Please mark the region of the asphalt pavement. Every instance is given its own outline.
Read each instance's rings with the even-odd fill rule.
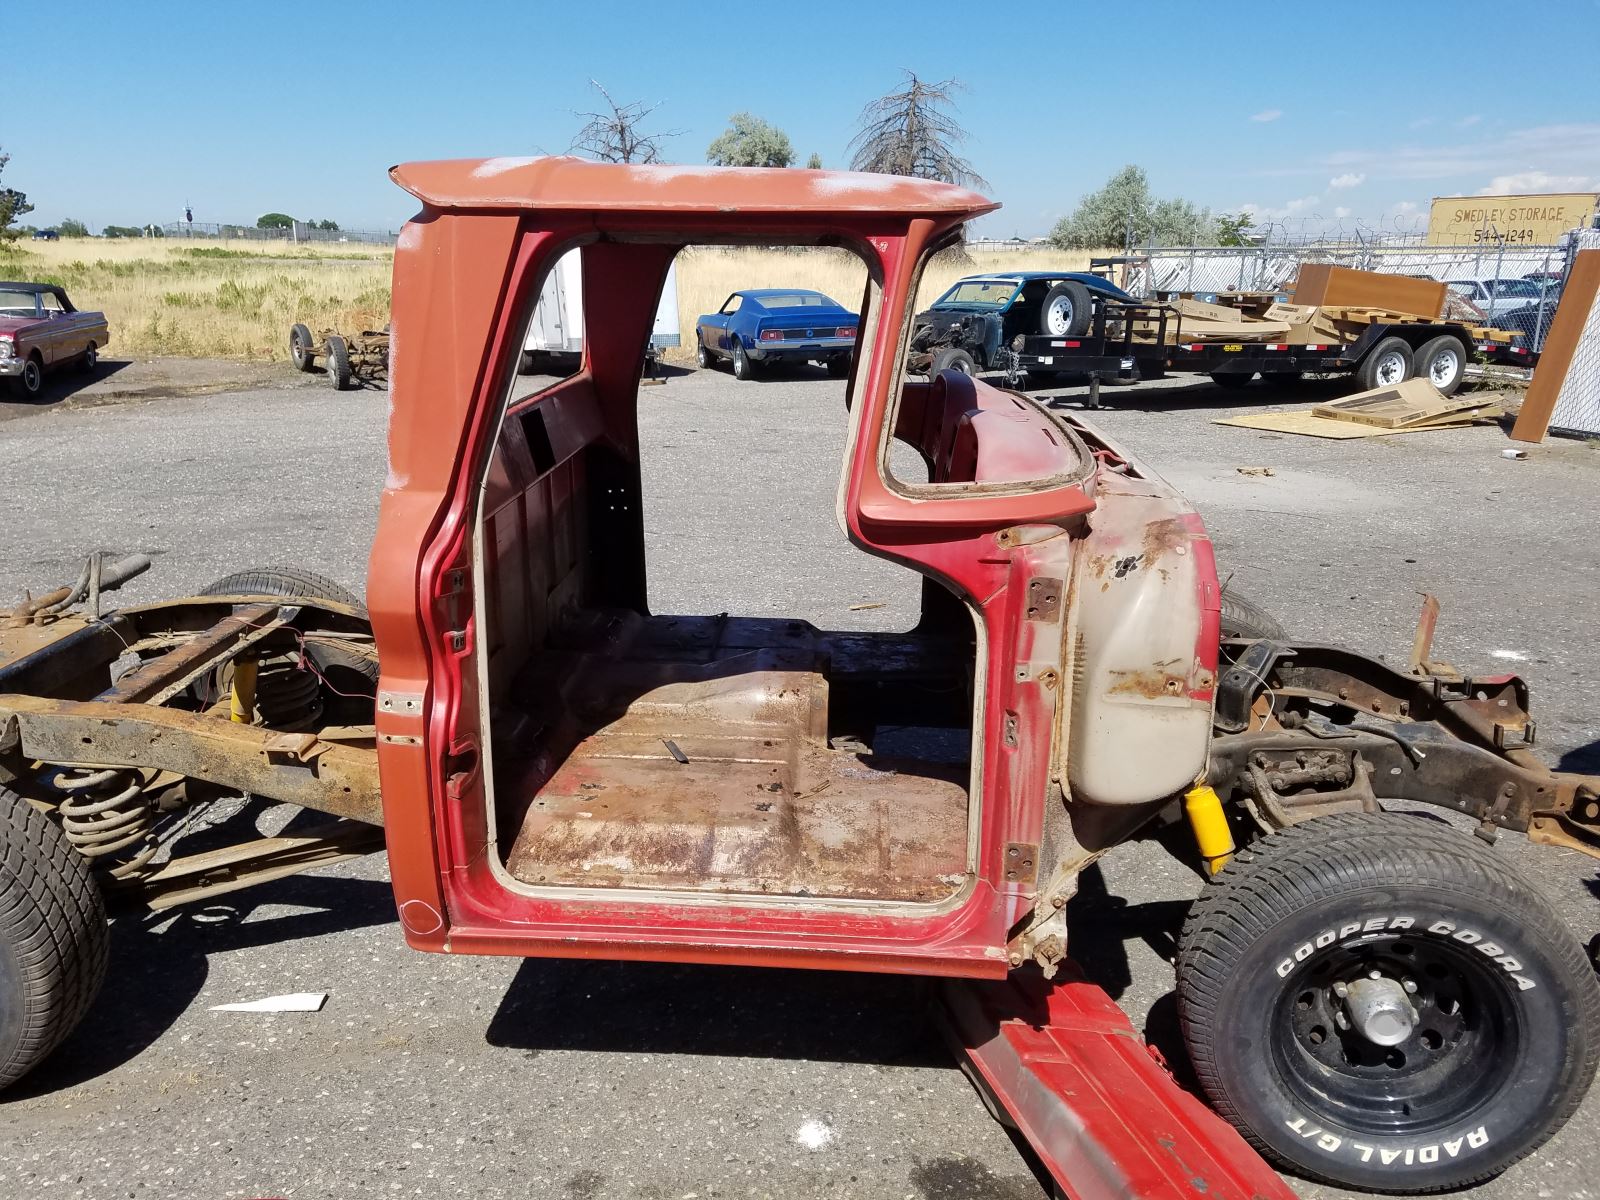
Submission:
[[[845,974],[426,956],[406,949],[395,925],[381,857],[219,898],[208,908],[115,925],[112,981],[79,1032],[0,1107],[0,1197],[340,1197],[370,1195],[578,1198],[823,1197],[1027,1200],[1046,1194],[1027,1156],[987,1115],[939,1041],[918,980]],[[1336,443],[1211,425],[1221,413],[1311,398],[1307,393],[1223,393],[1200,381],[1105,391],[1101,425],[1198,502],[1233,582],[1301,635],[1405,658],[1422,591],[1444,603],[1435,655],[1468,670],[1517,669],[1529,679],[1544,752],[1596,771],[1599,568],[1593,546],[1600,450],[1557,440],[1511,462],[1496,427]],[[360,586],[384,473],[385,393],[280,386],[33,410],[0,423],[0,602],[70,580],[87,550],[147,553],[157,565],[123,593],[129,603],[194,590],[237,568],[292,563]],[[842,384],[800,370],[744,385],[719,372],[683,373],[641,394],[652,605],[657,611],[789,613],[832,628],[902,628],[916,612],[916,578],[851,548],[832,517],[845,419]],[[1073,903],[1073,951],[1181,1071],[1167,958],[1196,878],[1154,845],[1116,851]],[[1532,1158],[1470,1196],[1597,1200],[1599,1098],[1591,1097],[1566,1130]],[[1501,851],[1530,870],[1578,938],[1600,931],[1600,873],[1589,858],[1504,837]],[[269,1015],[210,1011],[213,1005],[299,990],[330,993],[320,1013]],[[1306,1200],[1343,1194],[1296,1181]]]

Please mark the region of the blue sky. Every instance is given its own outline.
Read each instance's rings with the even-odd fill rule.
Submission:
[[[31,65],[9,53],[1,63],[0,147],[13,155],[4,182],[31,195],[40,225],[73,216],[98,226],[177,220],[187,202],[201,221],[247,222],[272,209],[358,228],[397,227],[416,207],[386,179],[387,166],[408,159],[563,151],[592,100],[591,76],[622,100],[660,102],[651,124],[682,133],[665,144],[670,160],[699,163],[732,112],[748,109],[787,130],[798,152],[841,167],[863,103],[895,85],[901,67],[966,83],[958,115],[973,135],[964,149],[1005,207],[979,230],[991,236],[1038,235],[1125,162],[1144,165],[1156,191],[1227,211],[1249,206],[1263,218],[1393,225],[1441,194],[1600,188],[1600,0],[1521,7],[1472,3],[1298,4],[983,5],[966,0],[928,0],[915,4],[704,4],[417,2],[262,5],[82,0],[67,7],[13,0],[5,6],[6,44],[46,49]],[[15,102],[25,80],[37,88],[35,103]]]

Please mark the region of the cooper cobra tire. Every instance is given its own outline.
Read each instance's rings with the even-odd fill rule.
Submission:
[[[85,861],[67,842],[59,827],[43,812],[9,790],[0,787],[0,1090],[11,1085],[47,1056],[77,1025],[101,988],[107,968],[109,940],[104,902]]]
[[[1547,1140],[1577,1108],[1593,1076],[1600,1047],[1600,983],[1551,905],[1508,865],[1472,837],[1401,814],[1343,814],[1307,821],[1257,841],[1211,880],[1185,922],[1177,960],[1178,997],[1183,1033],[1199,1079],[1210,1101],[1259,1151],[1299,1174],[1352,1188],[1389,1193],[1459,1189],[1497,1174]],[[1359,1026],[1350,986],[1359,980],[1389,989],[1412,1020]]]
[[[1234,590],[1230,586],[1223,589],[1220,599],[1221,612],[1220,617],[1221,637],[1228,638],[1270,639],[1276,641],[1288,640],[1287,630],[1263,608]]]

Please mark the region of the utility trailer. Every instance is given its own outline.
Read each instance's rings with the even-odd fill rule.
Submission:
[[[317,359],[322,359],[327,378],[334,390],[347,390],[364,384],[374,384],[387,378],[390,353],[390,333],[388,327],[383,330],[364,330],[360,334],[347,336],[330,329],[315,337],[306,325],[297,322],[290,330],[290,359],[296,370],[309,373],[315,370]]]
[[[971,191],[928,181],[807,171],[652,168],[547,158],[407,164],[392,174],[423,206],[396,249],[394,327],[430,350],[396,361],[387,471],[363,604],[335,584],[300,571],[246,571],[179,600],[103,612],[100,596],[131,568],[90,563],[75,584],[17,606],[0,625],[0,1086],[16,1081],[72,1031],[106,975],[108,909],[170,907],[384,846],[403,936],[420,951],[917,973],[935,980],[951,1040],[994,1112],[1028,1139],[1064,1194],[1082,1200],[1292,1200],[1263,1159],[1345,1187],[1440,1190],[1491,1176],[1540,1146],[1578,1106],[1600,1058],[1600,983],[1549,903],[1486,845],[1507,828],[1600,857],[1600,779],[1550,771],[1534,756],[1526,687],[1513,675],[1466,676],[1430,659],[1426,624],[1409,670],[1297,637],[1222,588],[1204,523],[1175,489],[1094,426],[950,370],[924,381],[904,374],[914,284],[927,261],[993,205]],[[668,265],[686,245],[846,245],[867,267],[836,513],[853,545],[921,577],[922,619],[903,633],[832,632],[791,617],[651,611],[637,414],[643,351]],[[1108,997],[1072,965],[1066,916],[1084,868],[1136,837],[1161,837],[1207,881],[1179,940],[1175,974],[1185,1042],[1211,1110],[1177,1086]],[[586,340],[578,372],[529,392],[515,372],[543,279],[574,248],[584,257]],[[300,806],[314,826],[263,838],[250,826],[188,846],[202,810],[246,796]],[[1388,810],[1397,800],[1469,817],[1480,836]]]
[[[1350,375],[1358,390],[1389,386],[1421,374],[1444,395],[1458,391],[1473,357],[1524,364],[1528,356],[1519,339],[1506,343],[1481,340],[1478,328],[1456,321],[1420,321],[1397,314],[1369,321],[1350,341],[1292,342],[1185,340],[1182,313],[1166,301],[1126,303],[1096,296],[1092,331],[1080,338],[1031,337],[1019,339],[1011,383],[1025,376],[1027,382],[1063,375],[1126,381],[1159,378],[1170,370],[1205,374],[1221,387],[1240,388],[1259,378],[1286,383],[1308,375]]]

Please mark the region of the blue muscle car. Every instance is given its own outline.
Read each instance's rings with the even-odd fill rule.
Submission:
[[[914,371],[925,357],[930,376],[950,367],[970,373],[998,367],[1001,348],[1018,336],[1040,334],[1073,337],[1088,331],[1092,315],[1092,297],[1098,295],[1127,302],[1133,297],[1100,276],[1079,272],[1024,271],[967,277],[957,281],[926,310],[916,316],[912,339]]]
[[[752,378],[760,364],[778,361],[814,361],[823,363],[832,377],[841,378],[847,375],[856,338],[858,316],[814,289],[747,289],[732,293],[716,313],[699,316],[696,324],[697,362],[703,369],[722,359],[731,360],[734,377],[743,381]]]

